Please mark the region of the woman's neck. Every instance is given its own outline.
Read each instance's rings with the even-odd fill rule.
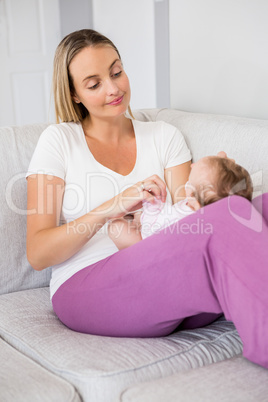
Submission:
[[[89,116],[83,120],[82,125],[84,132],[87,137],[97,139],[102,142],[119,142],[123,137],[128,136],[133,134],[133,128],[131,120],[123,115],[113,119],[99,119],[95,117],[93,119]]]

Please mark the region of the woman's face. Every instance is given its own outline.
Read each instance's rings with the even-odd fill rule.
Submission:
[[[89,112],[91,117],[105,118],[108,117],[115,117],[125,113],[128,107],[130,100],[130,87],[128,78],[125,72],[121,61],[117,53],[112,47],[106,46],[100,47],[87,47],[81,50],[73,59],[70,64],[69,69],[74,84],[75,92],[73,99],[78,103],[82,103]]]

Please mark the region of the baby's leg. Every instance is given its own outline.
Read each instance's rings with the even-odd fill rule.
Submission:
[[[108,230],[109,236],[119,250],[123,249],[132,245],[136,243],[141,240],[141,237],[139,229],[136,223],[132,221],[123,219],[115,219],[109,223]]]

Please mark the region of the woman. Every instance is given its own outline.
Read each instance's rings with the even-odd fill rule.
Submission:
[[[57,119],[63,123],[50,126],[41,136],[29,167],[28,184],[27,256],[34,269],[41,270],[53,265],[51,284],[51,295],[54,311],[63,323],[76,331],[111,336],[162,336],[170,333],[187,317],[193,316],[200,317],[200,313],[213,313],[206,322],[224,311],[227,318],[233,319],[246,343],[249,358],[262,364],[268,364],[262,357],[268,346],[262,341],[257,352],[252,353],[252,327],[248,328],[240,312],[246,308],[246,303],[236,299],[237,288],[243,293],[242,278],[248,270],[250,278],[252,268],[248,254],[247,228],[241,228],[229,213],[227,206],[223,204],[219,215],[217,203],[208,207],[203,217],[198,213],[183,220],[189,225],[196,225],[201,216],[205,224],[213,221],[213,234],[201,233],[178,237],[179,225],[175,224],[175,233],[153,236],[119,252],[109,237],[107,231],[107,222],[139,208],[144,200],[154,203],[156,197],[164,201],[168,198],[175,202],[185,195],[183,189],[189,175],[191,155],[182,136],[174,127],[162,122],[139,122],[125,117],[130,101],[130,86],[118,51],[110,40],[91,30],[81,30],[65,37],[57,48],[54,64],[54,94]],[[248,302],[259,308],[258,323],[263,326],[268,325],[264,318],[264,295],[260,290],[260,307],[250,288]],[[253,233],[249,243],[259,244],[261,262],[268,254],[262,246],[267,237]],[[238,257],[233,246],[236,236],[242,239]],[[238,199],[239,211],[247,210],[249,204]],[[234,276],[225,266],[234,262],[237,271]],[[228,226],[232,225],[232,232],[225,236]],[[242,271],[241,254],[246,257]],[[261,269],[259,275],[261,284],[264,279]],[[222,261],[228,254],[227,262]]]

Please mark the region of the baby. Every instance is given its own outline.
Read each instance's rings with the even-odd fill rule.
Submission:
[[[157,201],[153,204],[146,202],[143,203],[143,211],[135,214],[132,220],[118,219],[110,222],[108,230],[110,238],[112,239],[119,250],[127,247],[161,230],[186,216],[193,213],[204,206],[234,194],[244,197],[250,201],[252,198],[253,188],[250,176],[246,169],[235,163],[235,161],[228,158],[224,152],[220,152],[217,156],[210,156],[202,158],[198,162],[191,165],[191,170],[188,181],[185,186],[186,194],[187,198],[173,205]]]

